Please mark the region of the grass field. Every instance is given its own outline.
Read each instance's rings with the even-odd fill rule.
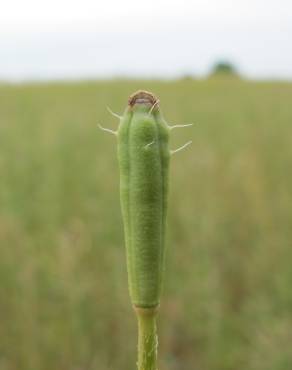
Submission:
[[[167,269],[159,320],[159,370],[292,370],[292,83],[260,83],[236,80],[211,79],[203,81],[188,80],[171,82],[143,81],[118,81],[38,85],[0,86],[0,370],[135,370],[136,354],[136,322],[128,297],[124,242],[119,200],[119,181],[115,138],[97,129],[97,123],[115,129],[118,122],[106,111],[106,106],[119,113],[125,108],[128,95],[140,88],[151,90],[160,97],[165,118],[173,124],[194,122],[194,127],[172,131],[171,147],[176,148],[192,138],[192,146],[172,157],[167,243]]]

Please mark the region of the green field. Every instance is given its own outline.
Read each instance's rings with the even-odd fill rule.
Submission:
[[[167,243],[167,268],[159,320],[159,370],[292,370],[292,84],[242,81],[238,79],[211,79],[203,81],[184,80],[171,82],[145,81],[120,81],[0,86],[0,370],[134,370],[136,359],[136,322],[128,295],[122,223],[119,200],[119,178],[116,154],[116,139],[97,129],[97,123],[115,129],[118,121],[107,112],[106,106],[119,113],[125,108],[128,95],[140,88],[152,91],[160,97],[161,107],[168,122],[174,124],[194,122],[192,128],[172,130],[171,147],[176,148],[192,138],[192,146],[172,157]]]

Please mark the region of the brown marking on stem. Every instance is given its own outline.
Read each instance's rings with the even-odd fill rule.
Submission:
[[[135,314],[146,315],[155,315],[157,314],[159,309],[159,305],[152,307],[147,308],[143,307],[139,307],[135,305],[133,305],[134,311],[137,313]]]

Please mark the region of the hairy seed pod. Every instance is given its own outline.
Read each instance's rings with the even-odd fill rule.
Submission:
[[[156,318],[160,297],[164,266],[165,246],[165,235],[168,189],[169,157],[189,145],[191,141],[177,149],[171,151],[168,146],[169,138],[169,131],[174,128],[190,126],[191,124],[169,126],[162,117],[157,98],[151,93],[144,91],[138,91],[129,98],[129,103],[124,113],[121,117],[109,110],[114,116],[119,118],[120,124],[117,131],[99,126],[103,130],[117,136],[118,140],[118,156],[120,168],[120,194],[125,233],[129,287],[131,299],[134,306],[138,321],[138,370],[157,370],[157,349]]]
[[[129,103],[120,122],[117,134],[118,140],[118,155],[120,170],[120,189],[122,213],[124,224],[126,244],[128,274],[130,295],[134,306],[145,308],[155,307],[159,304],[164,266],[165,246],[165,230],[167,206],[169,162],[170,153],[168,145],[169,139],[169,128],[162,116],[159,108],[158,101],[153,94],[143,91],[138,91],[129,98]]]

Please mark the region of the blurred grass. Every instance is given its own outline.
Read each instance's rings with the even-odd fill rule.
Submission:
[[[166,278],[159,322],[160,342],[160,370],[292,370],[292,267],[292,174],[292,127],[292,83],[259,83],[236,80],[211,80],[202,81],[157,82],[153,81],[118,81],[38,85],[0,86],[0,370],[127,370],[136,368],[136,322],[129,303],[122,224],[119,202],[118,170],[115,138],[98,130],[97,122],[115,129],[117,122],[106,110],[107,105],[119,113],[124,109],[129,94],[140,88],[151,90],[160,97],[165,118],[172,124],[195,122],[193,127],[172,132],[171,146],[175,148],[191,138],[192,146],[172,158],[170,201],[168,223],[168,246]]]

